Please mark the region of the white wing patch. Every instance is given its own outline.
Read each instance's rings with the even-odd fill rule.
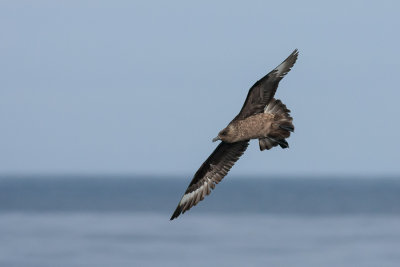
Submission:
[[[296,48],[289,57],[273,70],[274,71],[276,71],[276,77],[282,78],[290,71],[297,59],[298,54],[298,50]]]
[[[284,72],[286,68],[287,63],[285,60],[284,62],[279,65],[279,66],[274,69],[275,70],[278,72],[276,74],[277,76],[282,78],[287,72],[286,73]]]
[[[195,197],[196,197],[198,193],[202,194],[202,193],[206,186],[207,188],[208,186],[209,179],[207,179],[200,187],[193,191],[184,195],[181,200],[179,204],[179,205],[183,205],[190,200],[191,200]]]

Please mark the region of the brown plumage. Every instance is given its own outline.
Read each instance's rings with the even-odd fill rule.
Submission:
[[[249,91],[244,104],[240,112],[218,135],[213,141],[220,140],[222,141],[195,174],[172,216],[171,220],[188,210],[199,202],[224,178],[235,163],[247,148],[250,139],[259,139],[260,150],[270,149],[275,146],[279,145],[283,148],[287,148],[288,144],[286,140],[294,130],[292,119],[289,114],[290,112],[282,102],[273,98],[281,79],[288,73],[297,60],[298,52],[296,48],[290,56],[277,67],[253,85]]]
[[[263,113],[256,114],[243,119],[235,119],[224,129],[219,133],[217,139],[221,140],[228,143],[231,143],[253,139],[263,139],[267,137],[274,138],[279,140],[287,138],[290,136],[290,131],[294,131],[294,127],[292,123],[292,119],[289,114],[289,111],[283,103],[279,100],[272,99],[265,109]]]

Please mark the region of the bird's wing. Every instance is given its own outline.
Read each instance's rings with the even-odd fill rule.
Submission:
[[[202,200],[203,200],[206,195],[210,194],[211,190],[224,178],[235,163],[245,151],[248,146],[249,142],[248,140],[234,143],[221,142],[215,150],[201,166],[194,176],[192,180],[184,194],[171,218],[171,220],[178,217],[182,213],[188,210]]]
[[[262,113],[264,109],[269,102],[274,96],[280,81],[291,69],[295,63],[297,59],[298,54],[298,50],[296,49],[282,63],[269,73],[254,84],[250,89],[247,96],[243,106],[241,110],[234,120],[240,119],[244,119],[250,116],[255,114]]]

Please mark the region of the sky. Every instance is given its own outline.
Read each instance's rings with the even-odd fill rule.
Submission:
[[[230,172],[236,175],[259,175],[270,177],[277,175],[353,175],[368,176],[391,175],[400,176],[399,151],[400,147],[398,102],[400,91],[398,80],[400,69],[399,1],[106,1],[0,1],[0,174],[137,174],[191,177],[216,146],[211,140],[239,111],[251,85],[279,64],[297,47],[300,52],[298,61],[292,70],[281,82],[276,95],[291,109],[296,131],[288,140],[290,148],[259,152],[258,141],[252,141],[247,151]]]

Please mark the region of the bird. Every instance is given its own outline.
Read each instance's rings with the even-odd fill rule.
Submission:
[[[293,119],[290,115],[290,111],[282,101],[274,98],[275,93],[282,78],[289,72],[296,62],[299,53],[296,48],[283,62],[270,72],[255,83],[249,90],[243,106],[237,116],[223,129],[218,134],[212,141],[221,141],[217,147],[201,166],[195,174],[170,219],[171,221],[184,213],[204,199],[227,174],[235,163],[240,158],[247,148],[251,139],[259,139],[259,147],[261,151],[268,150],[279,145],[283,149],[290,147],[286,140],[294,130]]]

